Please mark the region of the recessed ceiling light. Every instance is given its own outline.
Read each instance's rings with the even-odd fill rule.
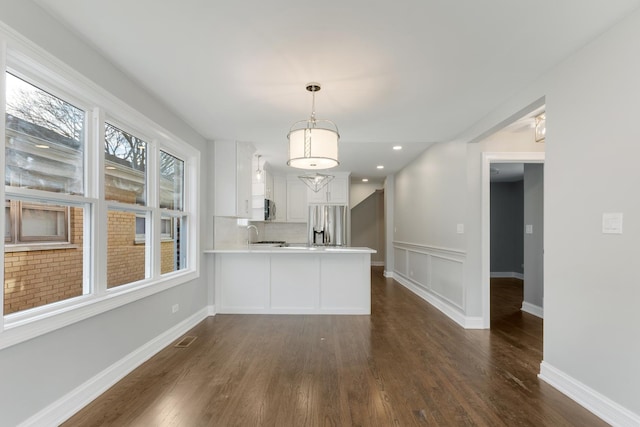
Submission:
[[[402,148],[402,146],[398,145],[394,146],[393,145],[393,150],[401,150]]]
[[[367,182],[370,181],[366,178],[363,178],[362,181],[363,182]]]
[[[35,147],[38,148],[42,149],[46,149],[51,148],[47,145],[41,144],[36,144]]]
[[[383,165],[379,165],[378,164],[377,169],[384,169],[384,166]]]

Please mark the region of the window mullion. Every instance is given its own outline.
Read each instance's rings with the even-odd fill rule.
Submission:
[[[147,237],[147,241],[151,250],[147,252],[147,265],[151,274],[152,279],[159,279],[161,272],[161,213],[159,207],[159,148],[156,140],[149,144],[147,173],[148,205],[151,209],[151,231]]]
[[[93,292],[97,295],[105,294],[107,290],[107,269],[108,217],[108,207],[105,198],[105,152],[104,148],[105,128],[105,111],[99,108],[94,108],[93,115],[89,147],[87,158],[88,164],[96,167],[87,167],[87,186],[91,196],[98,199],[87,214],[92,219],[85,222],[85,235],[91,236],[91,241],[85,243],[85,253],[90,257],[84,260],[90,271],[85,274],[85,279],[93,288]]]

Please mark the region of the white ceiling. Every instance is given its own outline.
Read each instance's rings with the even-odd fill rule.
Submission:
[[[145,0],[34,0],[166,104],[207,139],[231,139],[252,142],[265,161],[282,170],[286,169],[287,131],[294,122],[308,118],[311,111],[311,98],[304,86],[313,80],[323,84],[316,98],[317,118],[335,121],[341,134],[339,170],[351,170],[356,178],[378,178],[397,171],[433,142],[450,140],[491,111],[517,91],[640,5],[640,0],[539,0],[532,2],[505,0],[399,0],[326,0],[318,3],[305,0],[193,0],[171,1]],[[390,149],[398,144],[405,148],[398,152]]]

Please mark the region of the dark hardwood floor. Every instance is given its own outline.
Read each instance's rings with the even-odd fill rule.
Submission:
[[[187,348],[168,347],[133,372],[69,420],[64,426],[463,426],[598,426],[607,424],[537,378],[542,357],[542,321],[519,310],[522,300],[522,285],[503,280],[492,283],[492,330],[465,330],[393,280],[383,278],[381,269],[374,268],[372,275],[372,316],[309,316],[221,315],[208,318],[190,331],[197,339]]]

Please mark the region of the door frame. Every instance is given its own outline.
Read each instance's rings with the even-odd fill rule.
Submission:
[[[481,264],[482,308],[482,326],[485,330],[490,328],[490,172],[491,164],[496,163],[544,163],[545,159],[545,152],[483,152],[482,155],[481,223]],[[543,223],[546,222],[543,215]]]

